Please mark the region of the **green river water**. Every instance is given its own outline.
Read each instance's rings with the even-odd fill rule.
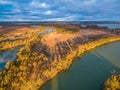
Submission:
[[[52,79],[47,82],[44,86],[39,89],[42,90],[101,90],[103,88],[104,82],[113,72],[116,73],[118,73],[120,70],[120,42],[114,42],[109,44],[101,46],[89,52],[84,55],[79,59],[76,59],[73,63],[69,70],[61,72]]]

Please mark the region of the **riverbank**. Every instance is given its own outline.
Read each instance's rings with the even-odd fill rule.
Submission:
[[[116,36],[114,37],[110,37],[98,40],[84,44],[85,45],[81,45],[77,48],[78,49],[71,52],[69,52],[71,53],[67,55],[65,59],[67,59],[65,60],[69,59],[67,60],[72,62],[68,63],[68,67],[65,67],[66,69],[69,68],[69,67],[74,59],[74,58],[79,57],[80,59],[81,55],[82,55],[91,50],[94,49],[99,46],[113,42],[118,41],[120,41],[120,36]],[[66,66],[67,66],[67,65],[66,64]]]
[[[69,69],[75,59],[75,58],[79,57],[79,58],[84,54],[89,51],[96,48],[97,47],[101,46],[102,45],[117,41],[120,41],[120,36],[115,36],[117,37],[112,37],[106,38],[91,42],[87,43],[83,45],[81,45],[75,50],[70,52],[70,54],[69,54],[64,58],[65,59],[60,62],[58,62],[58,64],[56,68],[59,70],[55,72],[54,73],[48,80],[46,80],[46,82],[45,82],[40,85],[41,87],[43,85],[49,80],[51,79],[59,73],[60,71]]]
[[[25,44],[30,42],[35,38],[33,37],[39,36],[43,36],[41,35],[46,34],[54,31],[46,30],[48,27],[46,27],[42,26],[37,28],[33,28],[26,26],[7,26],[1,29],[0,30],[0,51],[3,51],[18,47],[24,46]],[[52,29],[54,28],[49,28]],[[48,32],[49,31],[51,32]]]

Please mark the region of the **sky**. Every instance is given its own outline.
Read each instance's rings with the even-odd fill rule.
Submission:
[[[0,21],[120,21],[120,0],[0,0]]]

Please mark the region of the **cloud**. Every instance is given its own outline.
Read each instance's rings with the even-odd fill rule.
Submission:
[[[43,1],[42,3],[38,1],[33,0],[30,4],[32,7],[39,8],[47,8],[49,6],[45,3]]]
[[[21,13],[22,12],[21,9],[15,8],[17,9],[12,10],[11,14],[12,13]]]
[[[51,15],[53,12],[51,10],[49,10],[43,13],[46,15]]]
[[[75,16],[66,16],[62,17],[58,17],[54,18],[43,19],[42,21],[73,21],[75,18]]]
[[[96,20],[115,20],[120,21],[120,9],[119,11],[120,5],[119,6],[120,0],[100,0],[102,1],[96,0],[56,0],[53,2],[50,0],[0,0],[0,20],[2,21],[7,20],[11,20],[11,21],[15,20],[15,21],[19,20],[32,21],[40,20],[44,21],[65,21],[63,20],[71,21]]]
[[[18,7],[20,5],[12,0],[0,0],[0,6],[3,6],[7,8],[7,9],[11,9],[11,7]],[[0,9],[4,9],[5,8],[0,8]],[[7,7],[5,6],[9,6],[9,8]]]
[[[47,7],[47,4],[46,3],[42,3],[41,2],[40,7],[45,8]]]
[[[90,5],[95,3],[97,1],[95,0],[86,0],[82,3],[84,3],[84,5]]]
[[[2,5],[7,4],[11,4],[13,2],[5,0],[0,0],[0,4],[4,4]]]

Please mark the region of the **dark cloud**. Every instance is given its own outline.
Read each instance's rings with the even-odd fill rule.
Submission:
[[[119,11],[120,5],[120,0],[53,0],[55,1],[47,0],[0,0],[0,21],[23,21],[21,20],[30,21],[66,21],[81,21],[85,20],[90,21],[102,20],[111,21],[119,21],[120,19],[120,9]]]

